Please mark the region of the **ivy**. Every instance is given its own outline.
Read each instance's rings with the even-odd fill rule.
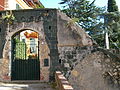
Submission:
[[[14,15],[13,14],[11,9],[10,11],[6,11],[6,13],[2,15],[2,20],[6,21],[8,24],[12,24],[15,19]]]

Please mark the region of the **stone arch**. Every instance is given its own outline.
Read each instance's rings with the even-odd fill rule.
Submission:
[[[26,29],[22,29],[14,31],[9,33],[7,37],[6,35],[6,42],[4,46],[3,52],[3,56],[2,54],[3,58],[6,58],[6,55],[10,55],[8,53],[10,49],[8,48],[12,46],[10,45],[12,36],[14,36],[16,33],[21,32],[27,30],[35,31],[36,32],[40,35],[40,32],[39,31],[27,28]],[[43,36],[41,37],[39,35],[39,38],[44,38]]]
[[[39,37],[38,33],[35,32],[35,31],[27,29],[28,30],[23,29],[25,30],[21,30],[14,34],[13,35],[11,38],[11,79],[14,80],[40,80],[40,66],[39,51],[39,42],[38,37]]]
[[[11,32],[12,34],[9,36],[11,37],[17,33],[17,32],[21,32],[27,30],[29,30],[39,33],[37,34],[41,33],[37,30],[29,28],[26,28],[22,29]]]
[[[3,60],[7,60],[9,65],[8,66],[8,72],[7,72],[9,75],[10,77],[11,73],[11,66],[10,68],[11,64],[11,42],[12,38],[16,33],[21,32],[26,30],[30,30],[38,33],[39,36],[38,37],[40,44],[39,42],[39,47],[42,47],[46,49],[40,49],[39,52],[40,56],[40,60],[41,64],[40,62],[40,68],[41,68],[40,72],[43,72],[40,77],[41,80],[45,81],[49,81],[49,75],[50,71],[49,73],[50,63],[50,57],[49,56],[50,50],[47,43],[45,38],[44,31],[41,30],[41,31],[29,28],[24,28],[22,29],[18,30],[20,29],[10,32],[9,32],[8,36],[6,38],[6,42],[4,46],[3,55]],[[45,67],[44,66],[44,61],[48,59],[49,61],[49,66]],[[47,72],[48,73],[45,72],[46,70]]]

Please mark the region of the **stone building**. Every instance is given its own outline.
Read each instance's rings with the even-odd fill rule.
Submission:
[[[0,14],[0,70],[0,80],[2,81],[31,80],[45,81],[46,82],[50,81],[54,79],[54,72],[57,70],[61,70],[67,74],[68,71],[74,67],[78,62],[80,60],[85,57],[86,54],[89,54],[92,48],[92,44],[93,44],[91,39],[80,26],[72,22],[72,20],[64,14],[58,10],[54,9],[29,9],[27,10],[15,10],[11,12],[12,11],[1,11]],[[14,19],[8,18],[1,18],[4,16],[9,15],[9,12],[12,18]],[[32,34],[32,33],[36,33],[37,34]],[[63,67],[65,68],[60,68]]]

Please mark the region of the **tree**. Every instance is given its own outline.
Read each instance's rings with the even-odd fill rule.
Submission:
[[[110,48],[118,48],[116,49],[120,48],[120,12],[109,12],[107,13],[106,14],[108,19],[107,20],[107,24],[106,24],[109,36],[110,46]]]
[[[120,15],[118,14],[120,13],[115,13],[118,12],[118,6],[116,4],[115,0],[108,0],[108,6],[107,10],[108,12],[104,14],[104,19],[105,23],[104,21],[105,25],[105,35],[106,47],[108,50],[111,46],[111,48],[117,47],[118,49],[118,47],[117,43],[113,42],[115,41],[115,38],[116,38],[116,40],[117,42],[117,39],[116,37],[117,37],[118,36],[114,37],[113,39],[113,37],[114,33],[116,35],[118,34],[114,31],[117,31],[115,30],[120,31],[116,29],[120,28],[119,27],[118,23],[119,21],[119,17],[115,17]],[[110,41],[110,46],[109,43],[109,39]]]
[[[105,10],[105,8],[103,7],[98,7],[94,5],[95,0],[94,0],[91,2],[87,0],[62,0],[60,4],[64,4],[64,7],[63,12],[65,12],[69,17],[74,18],[78,18],[76,19],[79,25],[83,27],[81,28],[84,28],[100,46],[104,46],[104,41],[105,43],[104,36],[104,32],[103,34],[104,28],[103,30],[104,26],[103,20],[101,21],[100,22],[101,17],[102,19],[104,18],[103,15],[102,15]]]
[[[99,26],[97,25],[102,23],[98,20],[101,18],[97,16],[101,13],[103,13],[104,9],[105,8],[101,8],[94,5],[95,0],[92,1],[94,2],[91,2],[87,0],[61,0],[63,1],[59,4],[64,4],[64,9],[62,11],[66,13],[69,17],[73,18],[77,18],[77,21],[80,26],[81,26],[87,31],[91,34],[94,35],[92,34],[97,33],[95,30],[96,26]]]
[[[108,0],[108,6],[107,11],[109,12],[113,12],[118,11],[118,6],[116,5],[116,1],[114,0]]]
[[[78,18],[76,19],[79,25],[83,27],[86,31],[88,31],[91,36],[92,36],[94,40],[95,39],[100,46],[104,47],[105,44],[104,44],[106,40],[106,47],[107,49],[112,48],[120,47],[120,38],[119,40],[120,36],[120,13],[118,11],[118,6],[116,4],[115,0],[108,0],[108,6],[107,11],[109,11],[104,13],[105,9],[104,8],[96,7],[94,4],[95,0],[92,0],[94,1],[90,3],[88,0],[62,0],[60,4],[64,4],[64,7],[63,12],[65,12],[69,17],[74,18]],[[98,21],[102,18],[103,19],[102,22]],[[109,42],[110,42],[110,46],[109,47]],[[104,19],[104,23],[103,21]],[[104,37],[105,35],[105,39]]]

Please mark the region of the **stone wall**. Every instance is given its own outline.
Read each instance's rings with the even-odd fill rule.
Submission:
[[[1,23],[0,26],[0,60],[2,57],[3,52],[2,52],[5,44],[5,40],[6,28],[5,29],[6,25],[2,22],[0,22]],[[0,16],[0,18],[1,18],[1,17]]]
[[[59,62],[61,63],[62,69],[62,70],[64,74],[67,78],[69,77],[70,73],[76,66],[78,64],[88,55],[92,53],[91,52],[95,49],[94,48],[93,46],[83,46],[85,47],[77,46],[63,46],[58,48],[59,52]]]
[[[10,64],[11,58],[11,53],[12,55],[11,48],[12,36],[18,33],[19,32],[27,30],[32,30],[38,33],[39,35],[39,48],[40,64],[40,68],[41,76],[40,74],[41,80],[42,81],[46,81],[53,80],[54,75],[53,73],[58,67],[58,58],[57,41],[57,10],[55,9],[38,9],[34,10],[24,10],[12,11],[13,16],[14,14],[15,20],[11,21],[13,22],[8,25],[10,26],[5,26],[7,25],[7,21],[6,20],[2,20],[2,18],[1,18],[0,31],[0,53],[1,67],[4,71],[4,73],[3,73],[1,69],[0,73],[1,75],[1,79],[5,80],[2,77],[5,75],[3,74],[7,75],[9,77],[11,77],[11,62]],[[44,59],[48,59],[49,61],[49,66],[44,66]],[[7,12],[9,13],[10,11],[4,11],[0,13],[2,14],[1,15],[5,16]],[[8,78],[9,81],[12,78]],[[8,63],[3,63],[6,62]]]
[[[111,58],[107,55],[106,55],[103,53],[98,51],[93,53],[92,53],[88,55],[78,64],[76,66],[71,72],[69,79],[69,81],[72,85],[75,90],[120,90],[119,84],[115,84],[114,82],[115,78],[114,80],[108,73],[106,76],[106,72],[110,72],[110,74],[113,69],[112,69],[114,66],[115,60]],[[117,61],[116,63],[118,63]],[[119,74],[119,71],[118,72]]]
[[[71,19],[64,14],[58,10],[54,9],[33,9],[31,10],[16,10],[12,11],[13,16],[16,18],[13,21],[12,19],[10,24],[8,24],[8,21],[4,20],[2,20],[2,16],[6,15],[6,13],[11,13],[10,11],[5,11],[1,12],[1,18],[2,22],[0,25],[0,57],[1,63],[5,62],[9,62],[4,65],[6,66],[5,68],[3,64],[1,64],[1,68],[6,69],[4,73],[10,77],[11,77],[11,57],[12,51],[11,53],[12,41],[12,36],[18,33],[19,32],[27,30],[32,30],[38,33],[39,35],[39,47],[40,65],[41,79],[45,79],[41,81],[49,81],[54,80],[54,73],[56,70],[60,70],[62,65],[66,66],[62,69],[66,69],[67,66],[70,66],[69,70],[66,71],[72,70],[73,67],[88,54],[90,53],[91,47],[93,44],[93,42],[90,36],[87,34],[85,32],[81,27],[74,23],[70,24],[71,20]],[[49,59],[49,66],[47,67],[44,66],[44,59]],[[84,47],[84,46],[88,46],[88,47]],[[3,76],[3,74],[0,75]],[[62,62],[61,64],[59,63]],[[63,57],[64,55],[64,59]]]
[[[93,45],[93,42],[90,36],[86,33],[84,29],[80,27],[77,23],[73,23],[71,18],[70,18],[65,14],[61,12],[58,10],[57,13],[57,26],[58,34],[57,32],[58,40],[58,45],[60,46],[64,46],[69,45],[67,46],[73,45],[71,46],[78,45],[82,47],[83,46],[89,46]]]

